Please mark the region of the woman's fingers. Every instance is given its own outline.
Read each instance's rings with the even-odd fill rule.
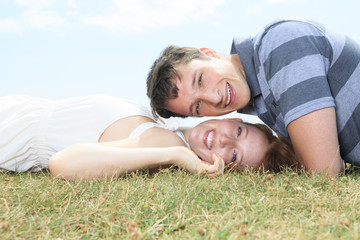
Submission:
[[[217,171],[216,171],[218,175],[223,174],[225,166],[225,164],[224,160],[220,157],[216,156],[218,155],[213,154],[213,159],[216,161],[214,161]]]
[[[225,166],[224,160],[215,154],[212,154],[212,159],[213,163],[210,163],[202,160],[191,150],[187,148],[183,147],[178,147],[180,154],[178,166],[179,166],[186,169],[191,172],[203,173],[209,176],[214,176],[223,174]]]
[[[223,174],[225,166],[225,164],[222,158],[219,157],[215,154],[213,154],[212,157],[214,163],[211,165],[206,164],[206,174],[210,176],[214,176]]]

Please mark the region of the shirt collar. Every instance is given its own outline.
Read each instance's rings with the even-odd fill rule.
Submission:
[[[254,61],[254,49],[253,45],[252,40],[250,37],[246,38],[235,37],[232,43],[231,54],[238,54],[239,57],[243,66],[247,82],[250,88],[251,94],[251,98],[253,99],[257,96],[261,94],[261,90],[258,82],[257,75],[258,71],[259,73],[259,66],[255,66]]]

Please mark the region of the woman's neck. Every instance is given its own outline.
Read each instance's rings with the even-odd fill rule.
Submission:
[[[182,132],[184,135],[185,139],[187,142],[188,144],[189,142],[190,135],[192,128],[188,127],[180,127],[178,130]]]

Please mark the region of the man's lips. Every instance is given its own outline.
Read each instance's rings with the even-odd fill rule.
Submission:
[[[206,131],[203,137],[203,142],[208,149],[210,150],[212,149],[215,137],[215,132],[213,128],[212,130],[210,130]]]
[[[226,83],[226,100],[225,107],[231,106],[235,101],[236,97],[236,94],[232,86],[228,83]]]

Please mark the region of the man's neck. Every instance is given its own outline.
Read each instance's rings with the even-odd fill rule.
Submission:
[[[246,77],[245,73],[240,57],[239,58],[238,54],[230,54],[232,55],[228,55],[229,57],[230,62],[236,67],[237,67],[237,68],[243,76],[246,81]]]

